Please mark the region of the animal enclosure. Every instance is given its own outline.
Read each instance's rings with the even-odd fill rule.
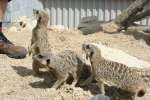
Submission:
[[[32,14],[32,10],[33,8],[40,9],[47,9],[48,12],[50,17],[50,21],[49,24],[52,25],[63,25],[70,28],[76,28],[78,25],[82,17],[91,16],[97,16],[100,21],[109,21],[113,19],[122,12],[122,10],[126,9],[133,1],[134,0],[22,0],[12,0],[9,5],[5,20],[5,22],[9,23],[13,22],[13,20],[19,16],[29,16],[29,18]],[[150,19],[145,19],[142,21],[138,23],[145,25],[150,25]],[[150,5],[149,3],[146,8],[149,8],[149,4]]]

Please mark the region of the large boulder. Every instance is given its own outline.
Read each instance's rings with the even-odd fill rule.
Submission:
[[[80,22],[78,26],[78,28],[81,32],[82,31],[83,34],[86,35],[91,34],[97,32],[101,30],[100,23],[104,23],[103,21],[99,21],[98,18],[99,17],[93,16],[89,16],[87,17],[83,17]]]
[[[109,100],[111,99],[107,96],[101,95],[97,95],[89,99],[92,100]]]

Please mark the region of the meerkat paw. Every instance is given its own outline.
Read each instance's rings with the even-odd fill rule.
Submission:
[[[97,84],[99,88],[102,95],[105,95],[105,89],[103,81],[99,81]]]
[[[30,46],[28,46],[28,51],[29,57],[31,55],[32,51]]]
[[[57,89],[61,86],[62,82],[60,81],[56,81],[54,85],[51,87]]]
[[[77,79],[76,81],[73,81],[71,85],[73,87],[75,87],[77,83]]]
[[[36,72],[34,71],[32,72],[33,76],[39,76],[40,74],[40,72]]]

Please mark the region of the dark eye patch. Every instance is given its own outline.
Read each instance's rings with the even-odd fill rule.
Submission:
[[[86,49],[90,49],[90,46],[88,45],[86,45]]]
[[[36,14],[39,14],[39,11],[37,9]]]
[[[44,58],[43,57],[41,54],[37,56],[40,58]]]
[[[90,57],[91,58],[93,56],[94,52],[92,51],[91,50]]]
[[[50,64],[50,59],[47,59],[47,65]]]
[[[39,17],[38,20],[38,22],[41,22],[42,17]]]

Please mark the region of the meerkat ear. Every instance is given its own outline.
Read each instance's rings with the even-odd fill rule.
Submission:
[[[33,9],[33,13],[37,13],[35,14],[39,13],[39,11],[35,9]]]
[[[37,10],[33,8],[33,12],[35,12]]]

